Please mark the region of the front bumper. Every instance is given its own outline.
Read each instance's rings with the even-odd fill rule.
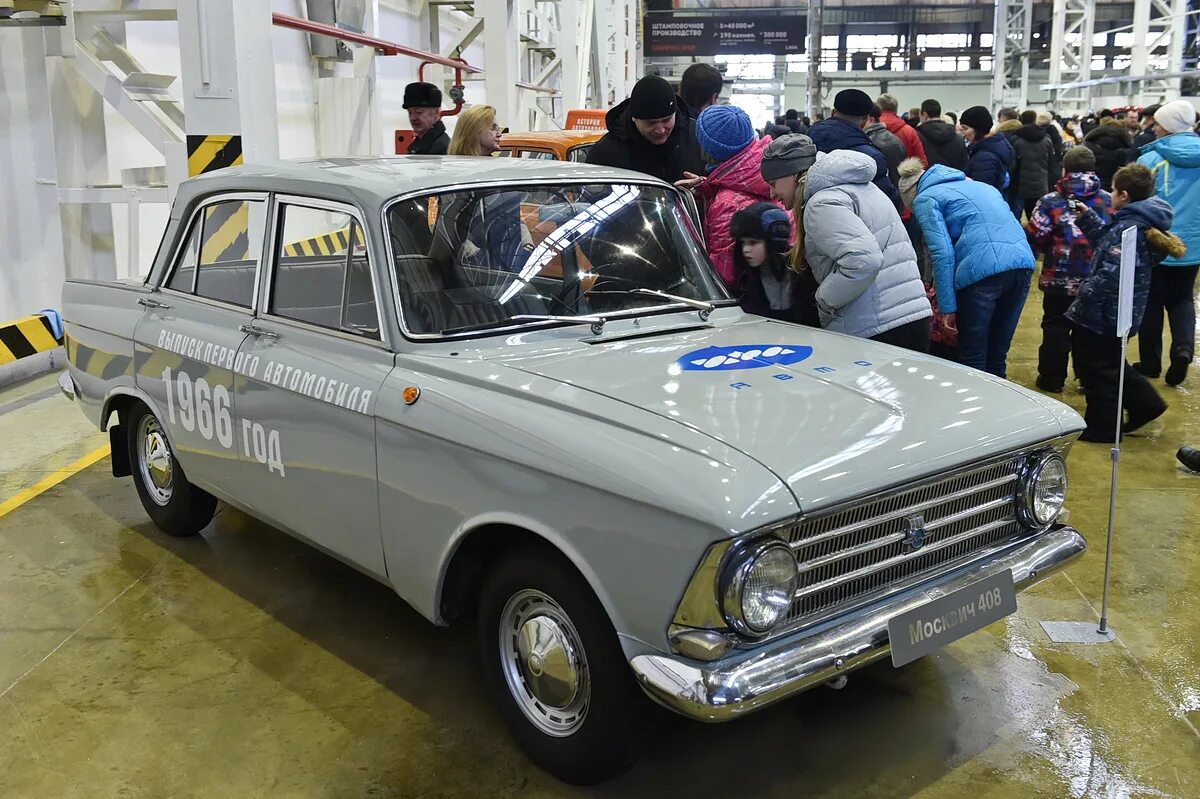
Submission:
[[[985,561],[854,612],[819,633],[784,639],[759,650],[747,650],[712,665],[663,655],[638,655],[630,663],[643,689],[658,702],[686,716],[703,721],[728,721],[830,680],[889,655],[888,620],[961,587],[1010,569],[1017,591],[1023,590],[1082,556],[1088,544],[1076,529],[1060,525],[1001,557]]]

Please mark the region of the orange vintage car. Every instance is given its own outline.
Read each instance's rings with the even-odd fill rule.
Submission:
[[[504,134],[501,138],[499,155],[504,156],[563,161],[582,162],[586,160],[588,151],[594,143],[600,139],[605,131],[581,130],[573,130],[509,133]]]

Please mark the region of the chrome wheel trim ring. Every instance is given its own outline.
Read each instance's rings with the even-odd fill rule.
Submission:
[[[586,656],[579,635],[567,613],[548,594],[532,589],[525,589],[513,595],[506,604],[500,617],[499,636],[501,666],[509,692],[525,716],[540,732],[553,737],[566,737],[575,733],[583,724],[590,704],[591,685]]]
[[[138,444],[138,466],[140,478],[147,493],[155,504],[166,507],[173,495],[173,458],[164,432],[157,419],[150,415],[146,415],[140,420],[137,438]]]

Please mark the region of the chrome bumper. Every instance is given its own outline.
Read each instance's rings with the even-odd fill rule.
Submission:
[[[70,401],[75,401],[77,396],[75,385],[69,371],[65,370],[58,375],[57,383],[61,391]]]
[[[974,582],[1009,569],[1017,589],[1022,591],[1083,555],[1088,544],[1076,529],[1061,525],[1001,557],[980,563],[855,612],[819,633],[796,636],[769,644],[766,648],[732,655],[721,662],[709,664],[660,655],[638,655],[630,663],[643,689],[658,702],[686,716],[703,721],[718,722],[733,719],[820,684],[889,655],[888,621],[893,617]]]

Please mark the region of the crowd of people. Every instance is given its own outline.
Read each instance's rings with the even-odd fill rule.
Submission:
[[[710,64],[694,64],[685,72],[678,92],[661,76],[643,77],[626,100],[606,113],[606,133],[589,151],[588,162],[638,171],[694,192],[703,213],[705,244],[717,272],[745,311],[948,357],[1004,379],[1009,349],[1039,263],[1043,335],[1038,354],[1038,389],[1063,393],[1070,363],[1087,401],[1085,441],[1113,442],[1120,384],[1124,382],[1122,433],[1137,430],[1162,414],[1168,406],[1150,381],[1162,376],[1170,387],[1185,381],[1195,347],[1195,284],[1200,261],[1200,116],[1187,101],[1109,110],[1068,120],[1045,111],[970,107],[956,115],[931,98],[901,115],[897,98],[848,88],[835,95],[831,115],[809,118],[792,109],[757,131],[745,110],[719,102],[723,76]],[[416,138],[409,152],[489,155],[500,147],[495,108],[477,105],[462,114],[451,139],[433,109],[441,106],[440,92],[430,84],[412,84],[404,97]],[[1118,293],[1123,231],[1136,228],[1133,330],[1140,359],[1119,369]],[[1200,471],[1200,451],[1184,448],[1178,457]],[[1163,321],[1171,334],[1164,375]]]
[[[1009,349],[1039,263],[1043,310],[1037,386],[1046,392],[1063,393],[1071,363],[1087,402],[1083,441],[1114,441],[1119,387],[1124,380],[1123,432],[1132,432],[1161,415],[1168,406],[1150,381],[1163,373],[1163,323],[1168,320],[1171,339],[1164,378],[1171,387],[1184,381],[1194,353],[1194,299],[1200,247],[1200,116],[1185,100],[1064,120],[1045,111],[971,107],[954,116],[932,98],[901,115],[897,98],[849,89],[836,94],[830,116],[809,118],[790,110],[758,131],[741,108],[719,103],[719,72],[696,64],[685,73],[679,95],[665,79],[650,75],[637,82],[629,99],[607,113],[608,132],[592,149],[588,162],[639,170],[694,192],[701,207],[707,250],[719,274],[745,311],[949,357],[1004,378]],[[1119,369],[1118,296],[1123,232],[1136,228],[1133,330],[1141,359]],[[1199,468],[1194,451],[1180,451],[1181,461]]]

